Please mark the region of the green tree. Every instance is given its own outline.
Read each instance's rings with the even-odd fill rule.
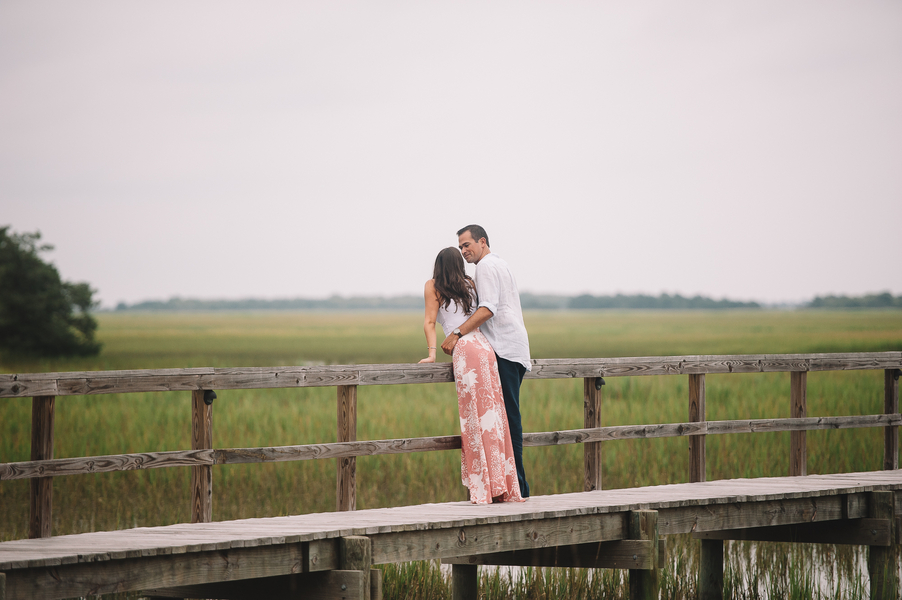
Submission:
[[[82,356],[99,354],[101,345],[93,339],[98,323],[88,312],[96,306],[92,298],[94,292],[87,283],[72,283],[62,281],[56,267],[41,260],[40,253],[52,250],[50,245],[39,245],[40,232],[13,234],[7,226],[0,228],[0,351],[19,355],[40,356]]]

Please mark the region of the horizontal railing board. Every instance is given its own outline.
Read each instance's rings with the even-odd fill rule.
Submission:
[[[174,391],[314,387],[344,385],[372,385],[453,382],[450,363],[431,364],[322,365],[318,366],[175,369],[9,374],[0,374],[0,397],[27,397]],[[527,378],[542,379],[721,373],[743,373],[879,369],[902,368],[902,352],[772,355],[719,355],[568,359],[535,359]]]
[[[160,452],[28,461],[0,464],[0,481],[9,480],[170,467],[296,461],[396,454],[461,449],[460,435],[313,444],[291,446]],[[742,433],[753,433],[898,426],[902,425],[902,415],[898,414],[878,415],[719,421],[642,425],[613,426],[551,432],[524,433],[523,445],[533,447],[620,440]]]

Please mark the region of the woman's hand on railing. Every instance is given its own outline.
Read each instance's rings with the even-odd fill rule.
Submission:
[[[430,356],[419,361],[418,364],[427,363],[434,363],[435,361],[435,357],[431,356]]]

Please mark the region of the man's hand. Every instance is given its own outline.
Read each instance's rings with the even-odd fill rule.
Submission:
[[[441,346],[444,353],[448,355],[452,355],[454,349],[459,338],[456,334],[452,333],[446,337]]]

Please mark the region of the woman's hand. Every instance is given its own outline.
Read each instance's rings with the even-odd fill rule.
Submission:
[[[434,363],[435,361],[435,357],[428,357],[419,361],[418,364],[427,363]]]

